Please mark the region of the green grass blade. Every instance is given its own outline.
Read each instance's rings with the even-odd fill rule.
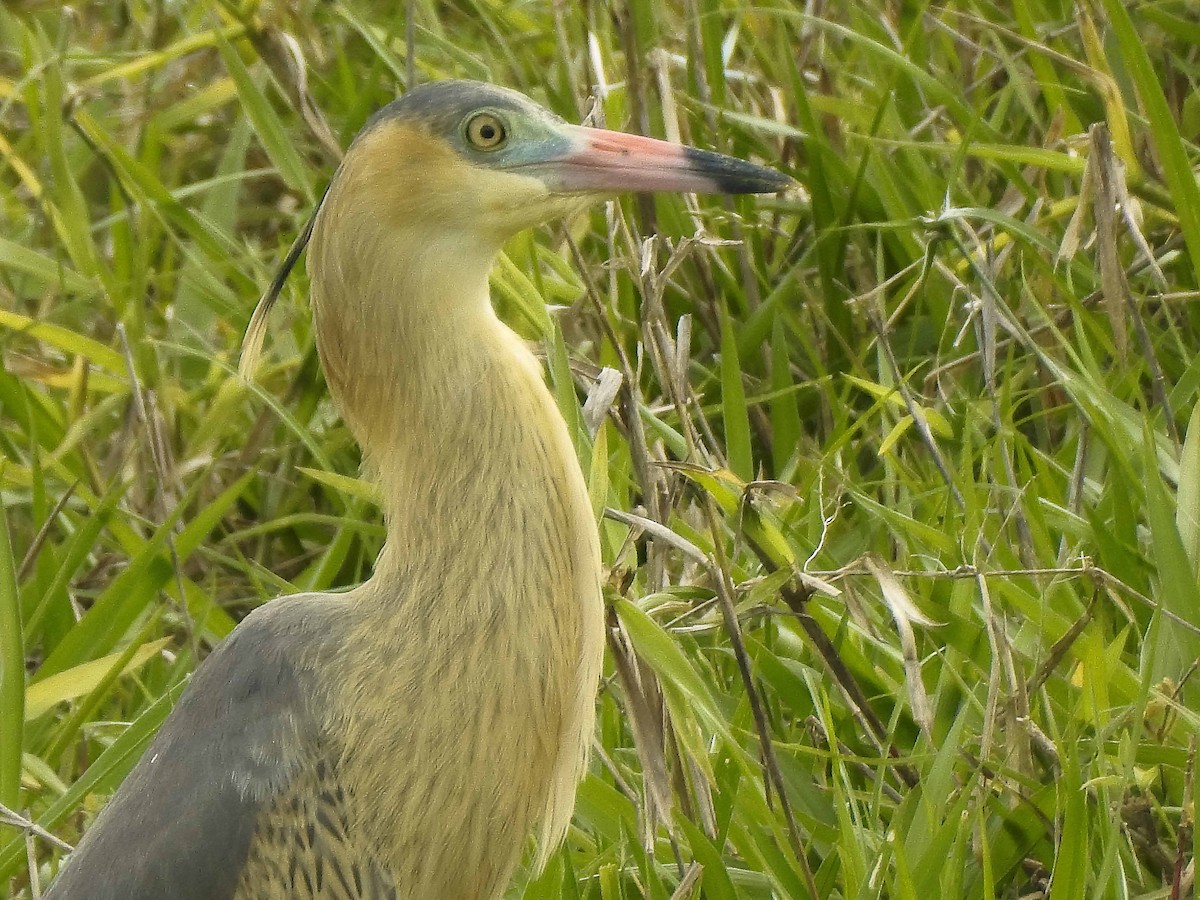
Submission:
[[[22,634],[21,604],[16,581],[16,562],[14,558],[5,508],[0,498],[0,802],[11,809],[19,808],[19,793],[23,736],[25,685],[25,650]]]

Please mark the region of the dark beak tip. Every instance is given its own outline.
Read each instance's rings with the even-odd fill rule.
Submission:
[[[776,171],[774,179],[770,187],[764,190],[758,193],[782,193],[789,192],[799,187],[799,182],[791,176]]]
[[[714,192],[729,194],[768,194],[789,190],[797,186],[795,179],[776,170],[733,157],[693,148],[685,148],[685,155],[697,173],[708,179]]]
[[[770,169],[763,169],[760,173],[748,174],[735,174],[724,178],[718,177],[713,180],[721,193],[736,194],[773,194],[787,192],[797,187],[799,183],[789,176]]]

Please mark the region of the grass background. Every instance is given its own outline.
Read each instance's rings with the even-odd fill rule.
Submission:
[[[550,379],[574,433],[603,524],[610,634],[594,759],[567,843],[539,879],[522,872],[511,897],[1019,897],[1190,897],[1200,642],[1200,370],[1199,10],[1191,0],[1052,0],[818,3],[711,0],[510,3],[493,0],[386,2],[86,2],[69,8],[33,0],[0,7],[0,354],[0,669],[0,885],[14,897],[33,897],[144,747],[198,661],[248,610],[282,592],[352,585],[366,575],[383,534],[352,443],[321,386],[300,270],[276,310],[260,384],[248,389],[232,372],[247,317],[357,127],[411,78],[474,77],[518,87],[572,121],[584,117],[765,161],[797,176],[804,189],[779,199],[632,199],[514,242],[492,282],[504,318],[545,348]]]

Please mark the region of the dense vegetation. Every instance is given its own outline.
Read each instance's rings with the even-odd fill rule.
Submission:
[[[65,8],[29,0],[0,7],[0,486],[9,540],[0,543],[0,878],[14,897],[33,897],[143,748],[196,664],[248,610],[282,592],[354,584],[369,570],[382,530],[351,439],[328,402],[316,362],[302,270],[274,314],[262,378],[250,388],[233,371],[245,322],[356,128],[410,79],[468,76],[520,87],[570,120],[594,119],[776,164],[804,186],[776,199],[626,199],[579,222],[518,239],[492,279],[505,319],[545,349],[550,379],[573,430],[603,523],[610,633],[596,750],[568,842],[538,879],[524,872],[512,897],[1021,897],[1051,887],[1056,897],[1190,896],[1194,874],[1191,844],[1200,657],[1200,243],[1200,14],[1193,0],[1053,0],[818,3],[687,0],[586,3],[417,0],[409,22],[393,2],[91,2]]]

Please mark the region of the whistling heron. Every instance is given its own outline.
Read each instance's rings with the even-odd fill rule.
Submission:
[[[791,179],[748,162],[643,137],[569,125],[516,92],[481,83],[450,81],[417,87],[376,114],[354,141],[316,212],[257,311],[247,340],[252,351],[282,280],[307,241],[318,346],[328,385],[381,491],[388,536],[370,580],[346,593],[294,595],[256,609],[203,664],[152,744],[68,860],[47,898],[88,900],[262,898],[495,898],[504,890],[532,831],[543,862],[565,835],[592,731],[603,640],[597,527],[571,440],[535,359],[489,305],[488,273],[496,254],[512,235],[618,191],[775,192]]]

